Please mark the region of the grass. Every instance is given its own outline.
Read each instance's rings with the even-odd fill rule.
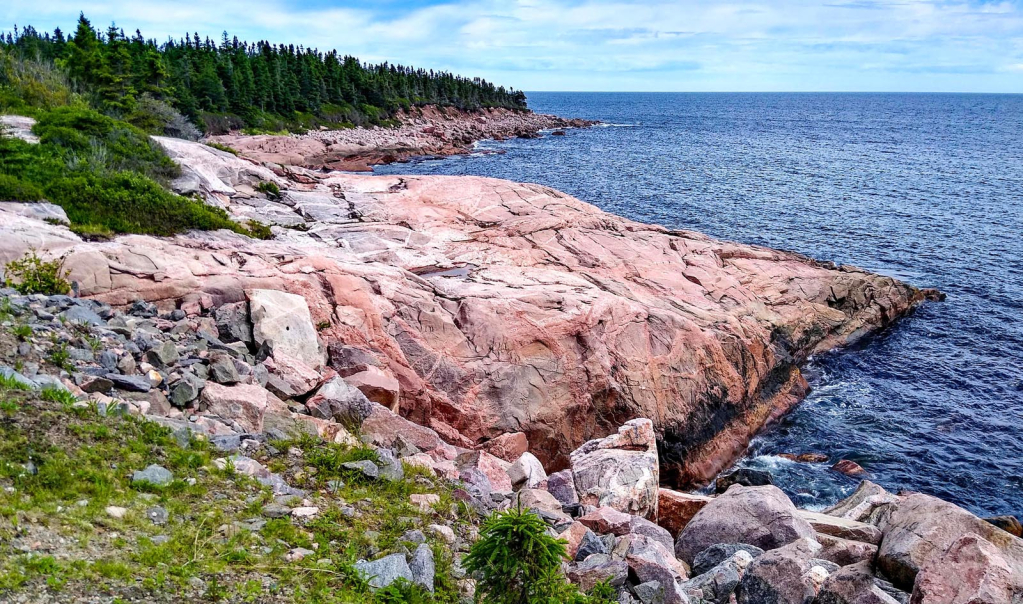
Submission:
[[[311,437],[272,443],[255,454],[263,464],[282,472],[290,484],[308,490],[320,513],[309,521],[261,518],[262,507],[274,500],[268,489],[229,468],[219,471],[211,461],[220,456],[205,441],[193,439],[183,448],[165,427],[133,417],[100,417],[93,407],[70,406],[70,399],[56,392],[27,393],[0,385],[0,602],[12,594],[99,594],[133,600],[350,603],[457,602],[458,596],[449,549],[434,542],[437,565],[434,596],[404,585],[372,594],[353,568],[354,561],[398,551],[404,531],[440,521],[462,527],[471,515],[453,499],[450,486],[414,468],[406,468],[405,480],[364,480],[340,466],[346,461],[374,458],[373,450],[322,443]],[[156,462],[172,471],[175,479],[165,487],[131,484],[130,474]],[[439,493],[442,502],[425,513],[410,505],[408,495],[426,492]],[[151,523],[146,511],[157,504],[168,511],[169,521],[164,526]],[[298,562],[284,562],[284,553],[298,546],[317,552]],[[40,552],[26,553],[13,545],[22,542],[42,544]],[[115,519],[106,512],[107,505],[127,508],[125,516]],[[338,478],[346,483],[335,494],[326,485]]]
[[[239,155],[238,151],[231,147],[214,141],[208,141],[203,144],[212,148],[237,156]]]

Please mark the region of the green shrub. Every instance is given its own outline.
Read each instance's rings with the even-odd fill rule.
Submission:
[[[102,225],[115,233],[135,233],[165,236],[192,229],[205,230],[227,229],[248,233],[241,226],[231,221],[224,210],[207,205],[200,201],[176,195],[167,191],[151,179],[133,172],[121,172],[108,176],[97,176],[93,174],[84,174],[62,179],[45,189],[49,199],[63,207],[73,224]]]
[[[44,198],[42,191],[37,186],[32,183],[24,181],[14,176],[6,174],[0,174],[0,201],[14,201],[31,202],[40,200]]]
[[[221,144],[217,142],[213,141],[208,141],[203,144],[212,148],[237,156],[239,155],[238,151],[227,145]]]
[[[572,591],[560,571],[560,564],[567,559],[565,542],[548,535],[546,524],[540,517],[528,510],[513,509],[495,513],[484,522],[479,538],[463,561],[463,566],[468,573],[477,576],[476,601],[491,604],[552,604],[570,599]]]
[[[399,579],[390,584],[376,593],[375,601],[380,604],[432,604],[434,600],[433,596],[424,588],[405,579]]]
[[[280,199],[281,193],[278,185],[271,181],[260,181],[255,188],[256,191],[263,193],[270,199]]]
[[[71,162],[84,157],[99,158],[99,164],[89,167],[94,171],[134,171],[164,182],[180,175],[180,167],[143,131],[127,123],[101,114],[92,110],[73,107],[61,107],[41,115],[32,132],[41,138],[41,144],[57,147],[62,151],[65,158]]]
[[[137,101],[132,112],[127,115],[125,120],[131,124],[148,133],[195,141],[201,136],[200,130],[172,106],[166,102],[154,98],[147,94],[143,94]]]
[[[71,90],[66,75],[55,67],[52,63],[19,58],[0,47],[0,111],[4,112],[33,113],[35,109],[48,109],[71,104],[77,102],[81,102]]]
[[[64,258],[44,262],[32,249],[24,258],[8,262],[4,267],[5,286],[14,288],[22,294],[33,294],[37,293],[48,295],[68,294],[72,289],[66,278],[69,273],[63,269]]]
[[[268,240],[273,238],[273,234],[270,227],[251,219],[247,221],[248,231],[250,236],[257,239]]]

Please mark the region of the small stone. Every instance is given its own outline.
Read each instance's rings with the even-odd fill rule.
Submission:
[[[295,508],[290,511],[292,517],[300,519],[303,518],[311,518],[319,513],[319,507],[308,506],[306,507],[299,507]]]
[[[773,480],[769,472],[748,468],[740,468],[715,480],[715,489],[718,494],[726,492],[731,485],[736,484],[744,486],[758,486],[773,485]]]
[[[347,462],[341,465],[344,468],[350,470],[359,472],[364,476],[368,478],[375,479],[379,477],[380,471],[376,464],[368,460],[360,460],[362,461]]]
[[[98,361],[101,366],[111,372],[117,369],[118,360],[119,360],[116,354],[108,350],[103,350],[98,357]]]
[[[411,503],[415,506],[422,512],[429,512],[433,506],[441,501],[439,495],[433,494],[411,494],[410,499]]]
[[[173,474],[165,468],[154,463],[143,470],[134,472],[132,476],[132,483],[146,483],[158,486],[165,486],[173,481]]]
[[[121,375],[112,373],[108,373],[104,377],[112,382],[116,388],[128,391],[137,392],[149,392],[152,388],[152,383],[148,377],[138,376]]]
[[[447,526],[435,524],[431,524],[425,529],[435,535],[447,544],[454,544],[456,540],[456,537],[453,530]]]
[[[146,352],[145,357],[146,361],[158,368],[166,368],[175,365],[179,360],[179,354],[174,343],[170,341],[166,341],[153,347]]]
[[[311,550],[303,548],[295,548],[288,551],[285,555],[285,560],[288,562],[296,562],[301,560],[308,556],[313,555],[315,552]]]
[[[107,506],[104,511],[111,517],[117,519],[122,519],[128,512],[127,508],[116,506]]]
[[[229,356],[225,354],[216,354],[211,356],[211,362],[209,368],[209,379],[220,384],[233,384],[239,381],[240,377],[233,359]]]
[[[360,561],[355,564],[355,568],[360,572],[367,581],[372,589],[377,589],[385,587],[400,578],[412,582],[415,578],[406,560],[405,555],[400,553],[390,555],[371,562]]]
[[[155,525],[163,525],[167,523],[169,519],[169,512],[164,508],[159,506],[155,506],[147,510],[146,515]]]
[[[291,514],[292,510],[290,507],[276,503],[272,503],[264,506],[261,511],[263,516],[274,519],[287,517]]]

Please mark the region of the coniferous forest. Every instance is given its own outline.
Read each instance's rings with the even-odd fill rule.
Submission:
[[[376,65],[364,64],[354,57],[292,45],[240,41],[225,32],[219,42],[194,34],[162,43],[146,38],[137,30],[130,36],[113,24],[101,33],[82,14],[72,35],[59,30],[45,34],[28,25],[0,37],[0,46],[11,60],[53,65],[68,78],[72,91],[89,96],[90,104],[102,112],[135,122],[144,121],[169,106],[208,134],[239,128],[263,131],[293,130],[321,126],[384,124],[400,109],[429,104],[468,110],[491,107],[526,109],[525,94],[477,78],[471,79],[447,73],[383,63]]]

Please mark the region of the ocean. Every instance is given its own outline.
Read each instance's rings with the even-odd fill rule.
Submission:
[[[379,166],[378,174],[470,174],[546,184],[609,211],[635,220],[700,231],[711,236],[789,250],[890,275],[920,287],[936,287],[948,295],[946,302],[926,304],[890,329],[855,346],[811,359],[805,369],[813,390],[797,409],[759,435],[739,465],[767,470],[799,506],[823,507],[851,492],[859,481],[830,470],[828,464],[795,463],[776,454],[813,452],[856,461],[885,489],[922,491],[952,501],[979,515],[1023,514],[1023,95],[910,94],[668,93],[530,93],[529,104],[534,111],[601,120],[605,125],[542,138],[480,143],[470,156]]]

